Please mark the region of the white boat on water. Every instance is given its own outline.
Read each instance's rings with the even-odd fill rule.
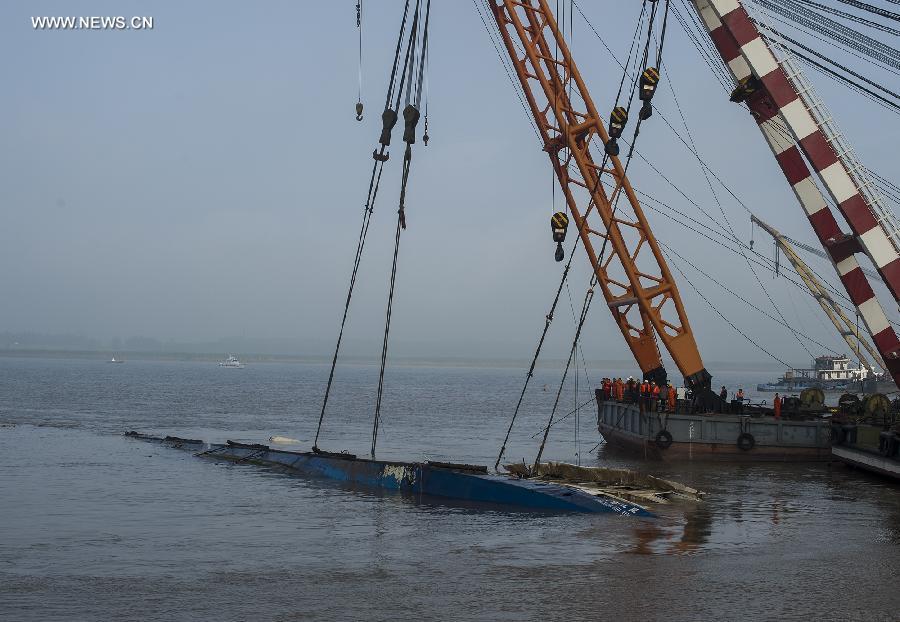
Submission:
[[[122,359],[117,359],[113,356],[111,360],[108,362],[113,363],[123,363],[126,362]]]
[[[237,357],[233,355],[229,355],[225,360],[218,363],[220,367],[237,368],[244,368],[245,366]]]

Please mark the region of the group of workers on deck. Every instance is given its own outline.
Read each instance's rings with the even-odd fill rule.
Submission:
[[[614,400],[640,404],[642,412],[675,412],[679,399],[685,400],[685,388],[676,389],[670,382],[662,386],[653,381],[644,380],[639,382],[630,376],[626,381],[621,378],[603,378],[600,391],[603,400]]]
[[[598,400],[611,400],[639,404],[642,412],[661,412],[676,413],[686,409],[690,397],[686,388],[673,386],[671,382],[661,385],[646,379],[639,381],[630,376],[625,380],[618,378],[602,378],[601,388],[596,391]],[[730,400],[727,388],[722,385],[719,395],[721,402],[721,413],[743,414],[745,402],[749,401],[742,387],[735,392]],[[776,393],[773,403],[774,417],[780,418],[783,399]]]

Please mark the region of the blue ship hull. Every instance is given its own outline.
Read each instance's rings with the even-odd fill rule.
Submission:
[[[229,442],[225,444],[207,444],[201,441],[171,437],[159,438],[129,432],[127,436],[195,452],[202,457],[282,467],[294,473],[376,488],[488,504],[496,504],[533,510],[576,512],[611,513],[633,516],[654,517],[652,513],[640,505],[558,483],[487,473],[486,468],[426,462],[404,462],[372,460],[345,454],[298,452],[273,449],[267,446]]]

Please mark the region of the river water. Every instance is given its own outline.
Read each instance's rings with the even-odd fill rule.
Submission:
[[[237,370],[200,362],[129,361],[119,366],[96,360],[0,358],[0,615],[3,620],[691,620],[900,620],[900,487],[841,467],[824,465],[659,465],[613,454],[598,444],[594,409],[587,408],[569,417],[555,427],[545,456],[554,459],[634,467],[677,479],[710,493],[706,503],[665,505],[656,520],[609,515],[539,515],[482,509],[337,486],[329,482],[290,477],[250,465],[221,464],[121,437],[127,429],[215,440],[265,441],[271,434],[296,438],[309,447],[328,367],[317,364],[259,363]],[[388,370],[378,457],[446,459],[492,464],[524,377],[522,368],[398,366]],[[320,447],[368,454],[376,367],[353,365],[340,368]],[[544,425],[560,370],[538,371],[510,445],[510,458],[532,460],[538,443],[530,437]],[[726,384],[766,381],[774,374],[725,372]],[[563,396],[562,415],[571,411],[577,397],[569,390]],[[582,374],[578,399],[589,399]],[[600,369],[593,376],[625,373]]]

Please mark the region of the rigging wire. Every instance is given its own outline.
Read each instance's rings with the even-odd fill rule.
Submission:
[[[697,151],[681,134],[671,123],[665,115],[661,113],[660,114],[666,124],[692,154],[701,162],[707,172],[746,210],[748,214],[752,214],[751,210],[737,195],[701,157]],[[757,260],[753,260],[746,256],[743,252],[725,244],[720,240],[709,235],[709,227],[664,203],[642,191],[636,190],[639,194],[677,212],[705,229],[704,232],[675,219],[680,224],[736,254],[741,254],[754,263],[763,267],[768,267]],[[708,212],[686,194],[681,189],[638,150],[636,150],[636,154],[673,188],[713,223],[717,228],[721,228],[721,224]],[[819,275],[813,271],[816,275],[834,295],[849,301],[846,293],[838,290]],[[582,16],[603,44],[609,49],[605,42],[583,14]],[[727,234],[723,229],[724,236],[733,238],[738,245],[745,246],[736,236]],[[795,285],[802,285],[783,275],[781,275]],[[623,65],[613,54],[613,58],[621,66]],[[670,218],[669,214],[663,214]]]
[[[792,328],[755,270],[749,258],[743,250],[743,245],[730,222],[726,212],[714,188],[706,167],[699,155],[698,150],[691,131],[679,102],[673,82],[669,76],[670,71],[666,71],[666,81],[672,93],[673,98],[690,142],[690,150],[698,160],[702,172],[715,202],[719,209],[728,232],[736,242],[747,265],[755,280],[786,327],[790,329],[794,337],[807,352],[810,356],[815,357],[800,338],[797,331]]]
[[[490,41],[498,58],[523,110],[524,114],[538,141],[541,142],[541,136],[522,93],[520,90],[521,86],[513,76],[513,71],[510,67],[510,61],[508,55],[501,51],[502,41],[498,44],[497,39],[501,36],[496,33],[496,30],[489,26],[487,20],[482,12],[482,5],[484,5],[486,11],[490,15],[492,11],[487,5],[487,0],[472,0],[473,3]]]
[[[545,317],[545,324],[534,355],[515,409],[506,433],[505,438],[500,450],[494,466],[495,470],[497,470],[504,454],[513,428],[518,414],[520,410],[528,385],[531,379],[551,322],[557,306],[564,285],[567,285],[567,276],[571,266],[575,251],[581,239],[580,233],[587,220],[588,215],[595,204],[595,200],[596,194],[602,183],[602,175],[598,173],[588,205],[582,218],[582,223],[576,223],[579,227],[579,234],[576,238],[565,269],[551,307],[551,311]],[[646,3],[642,3],[642,8],[634,34],[632,38],[632,43],[629,52],[628,64],[630,65],[632,56],[638,41],[638,37],[646,10]],[[616,102],[617,106],[623,87],[625,78],[628,73],[626,68],[619,86]],[[601,171],[606,167],[608,156],[605,152],[600,166],[598,170]],[[530,120],[532,118],[520,97],[520,99]],[[552,187],[555,201],[555,187],[556,181],[554,180]],[[537,135],[540,141],[540,135],[536,127],[537,126],[533,126]],[[572,5],[581,11],[577,4],[572,0]],[[515,91],[519,94],[518,88],[513,81]],[[558,159],[553,166],[560,166]],[[584,361],[583,349],[581,349],[582,360]],[[486,23],[482,17],[482,21],[487,29]],[[571,90],[571,80],[569,80],[569,87]],[[570,22],[572,12],[570,10]],[[512,81],[511,75],[508,73],[511,81]],[[480,9],[478,14],[481,15]]]
[[[390,127],[382,130],[381,145],[381,157],[376,157],[370,177],[367,196],[363,211],[363,215],[354,262],[337,340],[313,444],[313,450],[318,452],[318,439],[320,435],[329,398],[346,323],[360,265],[380,185],[382,174],[387,157],[385,157],[387,147],[390,141]],[[406,0],[386,96],[385,111],[383,118],[391,112],[390,107],[391,98],[394,91],[396,74],[398,66],[402,43],[407,21],[410,0]],[[387,130],[387,144],[383,142],[385,138],[385,129]]]
[[[821,4],[812,0],[796,0],[796,1],[815,8],[822,11],[841,17],[883,32],[897,36],[900,36],[900,30],[867,19],[863,17]]]
[[[364,106],[362,100],[363,57],[362,32],[362,0],[357,0],[356,7],[356,24],[358,32],[358,100],[356,104],[356,121],[363,121],[363,114]]]
[[[672,262],[673,267],[677,270],[682,277],[702,300],[724,321],[736,332],[746,339],[750,343],[769,356],[786,367],[791,368],[789,364],[768,350],[744,332],[723,314],[720,309],[709,300],[694,284],[687,276],[676,262]]]
[[[736,196],[734,192],[730,190],[726,184],[719,178],[705,162],[703,162],[696,150],[695,145],[693,147],[687,143],[677,130],[673,127],[665,117],[662,113],[661,115],[664,119],[666,123],[685,145],[698,159],[702,164],[703,168],[711,173],[716,179],[742,206],[746,210],[750,212],[749,208]],[[651,165],[652,168],[670,183],[675,189],[692,203],[699,208],[702,213],[712,220],[711,216],[704,210],[695,202],[688,197],[669,180],[645,158],[641,157],[644,161]],[[603,40],[597,31],[590,22],[585,15],[579,8],[579,11],[587,23],[590,28],[602,43],[612,55],[615,60],[615,56]],[[679,20],[679,22],[686,31],[688,35],[692,42],[701,41],[708,41],[707,33],[703,31],[703,38],[699,40],[696,36],[692,36],[687,27],[687,23],[683,20]],[[695,46],[704,58],[708,56],[703,53],[704,46],[697,46],[695,42]],[[745,245],[736,238],[732,231],[732,236],[734,237],[736,242],[742,247]],[[839,296],[846,299],[845,295],[835,290],[835,293]],[[673,7],[676,13],[676,19],[681,15],[677,11],[677,7]],[[743,252],[743,248],[741,248],[741,254],[745,255],[745,259],[749,262],[750,258],[746,256]],[[733,252],[737,252],[736,250],[727,246],[723,245],[724,246]],[[688,11],[688,14],[693,16],[694,11]],[[717,54],[712,58],[721,59]],[[718,65],[724,67],[721,63],[718,63],[712,66]],[[825,285],[830,288],[828,289],[833,289],[833,287],[829,285]],[[721,241],[717,240],[713,240],[720,244],[721,244]],[[720,75],[714,70],[713,73],[716,75]],[[682,119],[685,124],[684,119],[682,112]],[[621,67],[622,66],[621,62],[618,61]],[[801,285],[795,282],[793,282],[797,285]],[[824,281],[820,276],[819,278]],[[691,140],[692,144],[693,142],[692,138]],[[703,237],[709,237],[708,235]],[[689,128],[687,128],[689,132]],[[777,305],[775,308],[777,309]],[[709,65],[711,64],[707,63]],[[679,108],[680,111],[680,105]]]
[[[507,430],[506,435],[493,468],[497,470],[506,450],[511,433],[525,396],[529,384],[534,374],[535,368],[551,324],[564,286],[567,282],[568,276],[577,247],[582,237],[577,235],[569,255],[569,259],[563,271],[560,282],[554,297],[550,310],[545,317],[545,323],[521,391]]]
[[[873,59],[896,69],[900,68],[900,51],[841,23],[800,5],[790,4],[788,0],[780,0],[776,2],[769,0],[753,0],[757,5],[782,16],[794,22],[854,49]]]
[[[659,243],[668,251],[690,266],[699,273],[751,308],[777,323],[790,328],[788,322],[783,318],[779,319],[769,313],[735,291],[700,268],[695,264],[676,251],[670,246],[662,242]],[[837,354],[833,349],[810,336],[800,331],[795,331],[810,342],[835,354]]]
[[[370,455],[375,458],[384,389],[384,382],[395,289],[401,231],[406,229],[405,202],[412,157],[412,145],[415,141],[415,130],[419,117],[419,110],[424,80],[424,71],[428,40],[431,0],[425,0],[425,12],[424,23],[420,21],[420,13],[422,9],[422,0],[416,0],[416,6],[409,38],[403,72],[397,94],[396,105],[399,109],[400,96],[406,84],[405,103],[403,114],[405,124],[403,138],[406,145],[404,154],[397,222],[395,230],[394,246],[382,349],[373,425]]]
[[[814,39],[834,48],[842,53],[849,54],[878,68],[896,75],[900,75],[900,71],[895,68],[888,65],[877,59],[866,57],[861,51],[863,47],[856,45],[850,45],[843,42],[838,42],[829,38],[827,32],[821,31],[816,31],[806,26],[788,21],[771,12],[760,7],[755,7],[759,12],[765,16],[767,21],[770,20],[795,29]]]
[[[900,14],[892,12],[858,0],[837,0],[837,1],[865,11],[874,14],[896,21],[900,21]]]
[[[589,287],[586,293],[575,335],[569,354],[562,378],[544,435],[536,456],[532,472],[536,473],[542,456],[553,420],[559,404],[560,399],[565,383],[566,377],[572,362],[585,320],[587,316],[594,293],[594,287],[597,282],[596,274],[592,274]]]
[[[851,87],[894,113],[900,113],[900,104],[894,102],[845,76],[840,74],[796,49],[799,48],[863,81],[896,98],[900,99],[900,95],[863,76],[847,67],[803,45],[771,28],[772,33],[778,35],[794,45],[784,45],[793,55],[827,75]],[[764,35],[765,39],[770,39]]]
[[[577,359],[576,354],[582,329],[592,301],[598,274],[594,272],[584,300],[575,335],[548,423],[534,463],[533,472],[537,471],[558,406],[560,398],[573,358],[576,358],[576,374],[577,372]],[[641,123],[644,119],[644,115],[639,115],[626,163],[621,176],[617,177],[616,192],[610,218],[613,223],[621,189],[624,184]],[[650,45],[658,6],[654,0],[650,0],[653,4],[647,23],[647,36],[643,53],[642,66],[647,67]],[[669,5],[669,0],[666,0],[666,6],[659,46],[657,50],[656,66],[660,67]],[[604,158],[598,173],[592,200],[602,183],[602,172],[606,165],[608,150],[605,150]],[[639,82],[634,80],[628,102],[628,111],[630,111]],[[610,236],[606,235],[598,259],[601,265]],[[617,97],[617,105],[628,72],[625,68]],[[646,5],[645,0],[636,30],[638,33],[645,13]],[[629,60],[632,53],[630,49]]]

